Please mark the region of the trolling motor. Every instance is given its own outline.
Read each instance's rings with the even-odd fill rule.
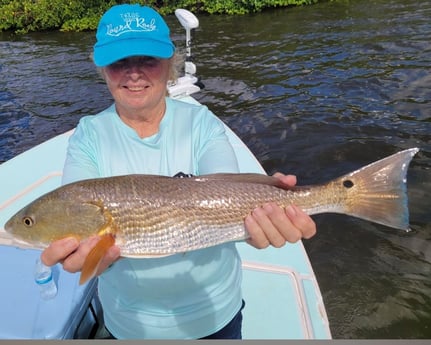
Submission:
[[[192,58],[191,51],[191,30],[196,28],[199,26],[199,22],[197,18],[194,14],[187,10],[183,9],[178,9],[174,12],[177,18],[186,31],[186,54],[185,69],[185,73],[194,75],[196,72],[196,67],[193,62],[191,62]]]
[[[195,15],[186,9],[175,9],[175,14],[180,23],[186,29],[186,53],[184,71],[185,69],[185,75],[179,78],[174,82],[171,83],[168,88],[169,95],[174,98],[178,98],[190,95],[199,91],[203,88],[203,85],[195,75],[196,73],[196,65],[192,62],[191,47],[191,30],[197,28],[199,25],[199,21]]]

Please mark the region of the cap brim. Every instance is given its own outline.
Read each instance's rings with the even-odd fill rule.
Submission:
[[[103,45],[95,45],[94,50],[94,56],[93,56],[95,65],[99,67],[103,67],[125,58],[133,56],[148,56],[160,58],[169,58],[173,56],[175,49],[174,45],[171,43],[161,42],[156,40],[144,39],[135,39],[129,38],[124,40],[120,40]]]

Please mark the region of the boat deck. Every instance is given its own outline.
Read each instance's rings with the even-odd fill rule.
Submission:
[[[4,224],[14,213],[40,195],[55,188],[60,185],[62,167],[70,131],[45,142],[0,165],[0,181],[2,181],[0,200],[0,274],[2,278],[2,285],[0,297],[0,339],[56,339],[85,338],[89,336],[99,315],[96,287],[96,279],[82,286],[78,285],[79,275],[65,272],[58,264],[55,268],[55,276],[58,286],[58,295],[53,300],[45,301],[39,298],[38,289],[33,280],[34,262],[41,251],[17,249],[11,246],[2,236]],[[278,249],[272,248],[258,250],[244,243],[238,243],[238,248],[242,258],[244,275],[243,288],[246,305],[244,311],[243,338],[250,339],[327,339],[331,337],[326,314],[319,287],[301,241]],[[226,127],[231,141],[237,154],[242,172],[265,172],[245,145],[230,129]]]

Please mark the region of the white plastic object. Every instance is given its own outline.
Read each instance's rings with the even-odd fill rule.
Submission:
[[[40,297],[45,300],[53,299],[57,294],[57,288],[54,278],[53,280],[52,268],[43,264],[43,263],[39,257],[36,261],[35,269],[34,274],[35,281],[39,288],[40,292]]]
[[[199,25],[199,21],[195,15],[191,12],[185,9],[175,9],[175,14],[177,18],[183,27],[187,30],[196,29]]]

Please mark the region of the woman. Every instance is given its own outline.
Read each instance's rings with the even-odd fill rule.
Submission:
[[[237,162],[221,121],[204,106],[189,104],[166,97],[167,82],[172,78],[175,48],[169,37],[169,29],[160,15],[150,8],[137,5],[118,5],[108,10],[101,19],[96,35],[97,41],[94,47],[94,61],[105,80],[115,102],[112,106],[97,115],[82,118],[70,140],[64,170],[63,183],[89,178],[137,173],[173,176],[179,172],[196,175],[223,172],[238,172]],[[241,265],[239,255],[233,242],[222,245],[163,258],[145,259],[118,259],[120,255],[119,247],[114,246],[109,249],[97,271],[99,278],[99,295],[104,311],[105,325],[113,337],[121,339],[157,338],[194,339],[200,338],[241,339],[241,311],[243,304],[241,293]],[[312,219],[295,206],[290,206],[285,210],[273,204],[266,204],[245,218],[245,225],[250,235],[249,243],[259,249],[272,245],[278,247],[314,235],[316,228]],[[82,244],[73,238],[56,241],[42,253],[42,260],[49,266],[61,261],[65,269],[71,272],[80,271],[86,255],[101,239],[95,236]],[[296,177],[277,174],[279,178],[290,187],[296,183]]]

